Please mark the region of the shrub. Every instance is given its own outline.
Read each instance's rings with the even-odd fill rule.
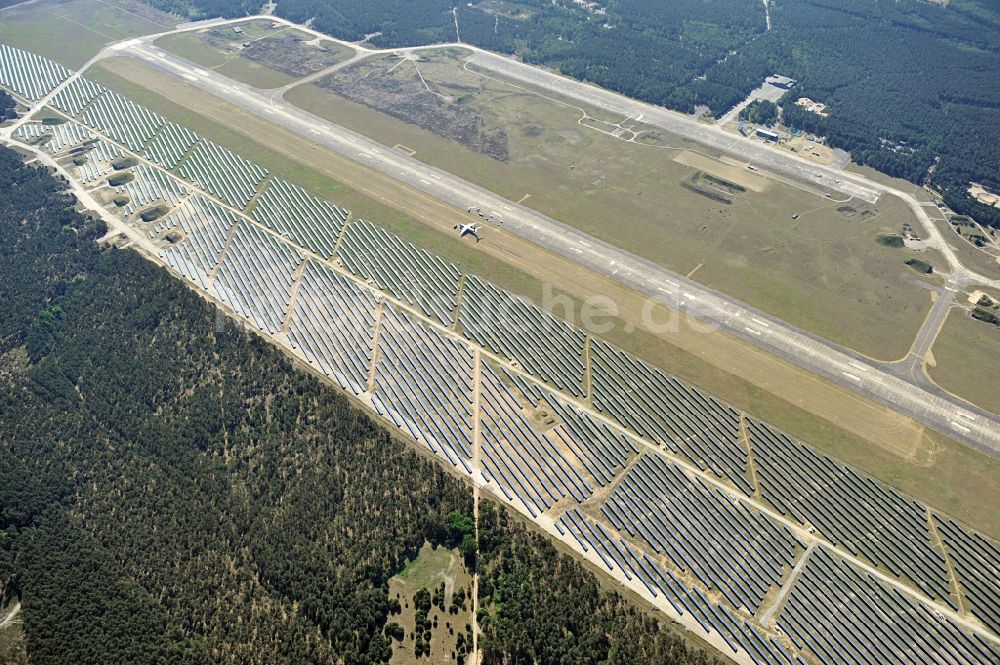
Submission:
[[[121,170],[132,167],[137,165],[138,160],[132,157],[124,157],[114,160],[112,163],[113,168],[117,170]]]
[[[130,172],[123,172],[121,173],[116,173],[108,178],[108,184],[112,186],[120,186],[132,181],[135,176]]]
[[[993,312],[981,307],[975,307],[971,314],[974,318],[991,324],[1000,326],[1000,316]]]
[[[161,217],[167,213],[169,209],[165,206],[158,206],[141,211],[139,215],[143,222],[151,222]]]
[[[910,266],[915,270],[923,274],[930,274],[934,271],[932,265],[922,260],[915,258],[910,258],[905,261],[905,264]]]
[[[130,202],[130,198],[126,195],[119,195],[114,197],[113,201],[117,207],[123,207]]]
[[[902,248],[904,245],[904,240],[899,234],[881,234],[877,237],[877,241],[884,246],[896,248]]]

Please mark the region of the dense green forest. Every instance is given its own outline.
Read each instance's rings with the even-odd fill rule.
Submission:
[[[489,0],[460,4],[447,0],[281,0],[276,13],[298,22],[314,19],[313,27],[352,41],[374,33],[372,44],[385,47],[454,41],[457,36],[465,42],[523,58],[643,100],[687,112],[706,105],[716,116],[727,111],[772,73],[786,74],[801,82],[783,102],[787,124],[826,136],[833,145],[851,151],[855,161],[920,184],[928,178],[954,208],[1000,227],[1000,210],[977,203],[965,193],[968,182],[994,178],[1000,168],[1000,16],[998,5],[984,0],[953,0],[947,3],[885,0],[770,0],[772,29],[767,31],[763,3],[757,0],[602,0],[589,9],[569,0]],[[157,6],[193,15],[230,17],[258,12],[260,3],[249,0],[146,0]],[[791,104],[801,95],[827,103],[830,117],[825,119]]]
[[[391,653],[399,602],[388,597],[388,581],[424,543],[460,548],[470,568],[478,566],[469,488],[392,437],[334,390],[293,367],[277,349],[222,317],[215,309],[168,274],[131,251],[103,248],[93,241],[105,233],[104,224],[77,213],[64,183],[41,168],[24,166],[16,153],[0,147],[0,361],[0,607],[19,597],[32,664],[196,663],[383,663]],[[618,596],[601,592],[596,578],[541,537],[488,505],[483,510],[484,617],[490,662],[527,662],[526,654],[538,654],[543,662],[590,663],[642,661],[681,665],[706,661]],[[549,631],[564,621],[574,632],[560,635]]]
[[[16,108],[16,101],[6,92],[0,89],[0,123],[17,117]]]
[[[741,110],[738,118],[756,124],[771,126],[779,120],[779,108],[775,103],[767,100],[755,100]]]

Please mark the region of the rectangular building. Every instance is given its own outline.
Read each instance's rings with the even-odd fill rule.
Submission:
[[[755,132],[757,136],[764,139],[768,141],[777,143],[779,140],[779,135],[774,131],[763,128],[757,128]]]

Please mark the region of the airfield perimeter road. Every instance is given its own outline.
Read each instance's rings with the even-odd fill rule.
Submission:
[[[933,428],[980,451],[1000,458],[1000,418],[952,396],[930,391],[883,368],[879,364],[634,255],[448,173],[386,147],[369,138],[288,104],[272,102],[270,92],[257,90],[167,52],[151,44],[165,32],[108,46],[99,57],[125,56],[138,59],[174,77],[399,180],[412,187],[463,210],[475,206],[501,214],[505,229],[675,308],[694,315],[795,364]],[[821,183],[826,187],[871,200],[886,193],[906,199],[925,228],[929,244],[942,252],[950,264],[951,285],[978,283],[1000,288],[998,281],[976,275],[962,266],[917,201],[907,194],[870,181],[861,176],[817,165],[676,113],[642,103],[496,55],[474,49],[473,63],[585,102],[668,129],[754,163],[764,170],[805,182]],[[248,20],[243,19],[183,25],[174,32]]]

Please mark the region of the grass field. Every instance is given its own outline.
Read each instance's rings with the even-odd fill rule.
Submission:
[[[114,0],[107,2],[92,0],[42,0],[32,4],[5,10],[0,16],[0,42],[45,56],[71,68],[79,67],[100,51],[106,44],[128,38],[167,30],[182,19],[165,14],[133,0]]]
[[[594,294],[606,295],[618,303],[620,313],[608,340],[803,439],[989,532],[1000,534],[1000,517],[979,498],[1000,471],[998,464],[885,409],[726,334],[703,333],[681,324],[676,331],[656,335],[640,330],[626,332],[626,324],[640,324],[644,298],[560,256],[548,254],[512,235],[491,230],[479,245],[457,241],[450,226],[468,218],[464,210],[456,210],[350,160],[143,65],[123,59],[111,59],[89,72],[92,78],[264,166],[272,172],[353,210],[357,215],[374,220],[416,244],[459,264],[464,271],[482,275],[503,287],[538,301],[544,282],[553,285],[554,292],[568,294],[576,301]],[[975,470],[964,485],[947,486],[939,482],[940,474],[967,464]],[[671,313],[661,308],[654,317],[659,321]]]
[[[947,242],[953,249],[961,262],[967,267],[986,277],[1000,280],[1000,264],[995,257],[974,246],[960,236],[952,225],[948,222],[936,211],[930,211],[936,225],[939,229]]]
[[[712,199],[719,187],[692,187],[692,179],[703,171],[684,163],[716,162],[708,172],[731,173],[734,167],[702,155],[694,162],[666,145],[689,149],[697,147],[679,137],[661,134],[657,147],[625,141],[606,132],[628,137],[643,130],[622,118],[603,118],[581,124],[581,116],[595,114],[462,69],[462,50],[452,49],[404,61],[391,56],[376,56],[286,93],[285,99],[311,112],[361,132],[388,146],[402,144],[416,151],[415,158],[451,172],[685,275],[697,268],[695,278],[794,324],[873,357],[892,361],[904,355],[930,303],[889,250],[874,241],[879,233],[898,230],[912,215],[903,202],[886,196],[876,207],[854,201],[842,203],[775,181]]]
[[[442,547],[435,549],[426,543],[415,560],[409,561],[402,572],[389,580],[389,598],[398,597],[402,608],[401,614],[390,617],[389,621],[398,623],[404,630],[404,640],[394,643],[393,655],[390,662],[394,665],[409,665],[418,663],[431,665],[456,663],[451,654],[455,651],[458,633],[466,633],[466,625],[472,622],[472,579],[465,567],[457,550],[447,550]],[[413,636],[416,614],[413,595],[422,588],[431,592],[442,583],[445,585],[444,610],[434,605],[426,617],[438,625],[431,628],[430,656],[416,657],[414,652],[415,640]],[[453,595],[461,587],[467,598],[464,609],[455,614],[448,612]]]
[[[163,36],[156,41],[156,45],[203,66],[213,69],[229,77],[260,89],[269,89],[282,87],[306,75],[314,73],[347,59],[352,53],[351,49],[331,41],[315,42],[309,34],[283,25],[276,27],[269,21],[249,21],[241,24]],[[233,28],[238,26],[243,32],[237,35]]]
[[[932,348],[934,365],[928,365],[928,373],[931,379],[944,389],[996,414],[1000,414],[1000,327],[973,319],[966,310],[952,309]]]

